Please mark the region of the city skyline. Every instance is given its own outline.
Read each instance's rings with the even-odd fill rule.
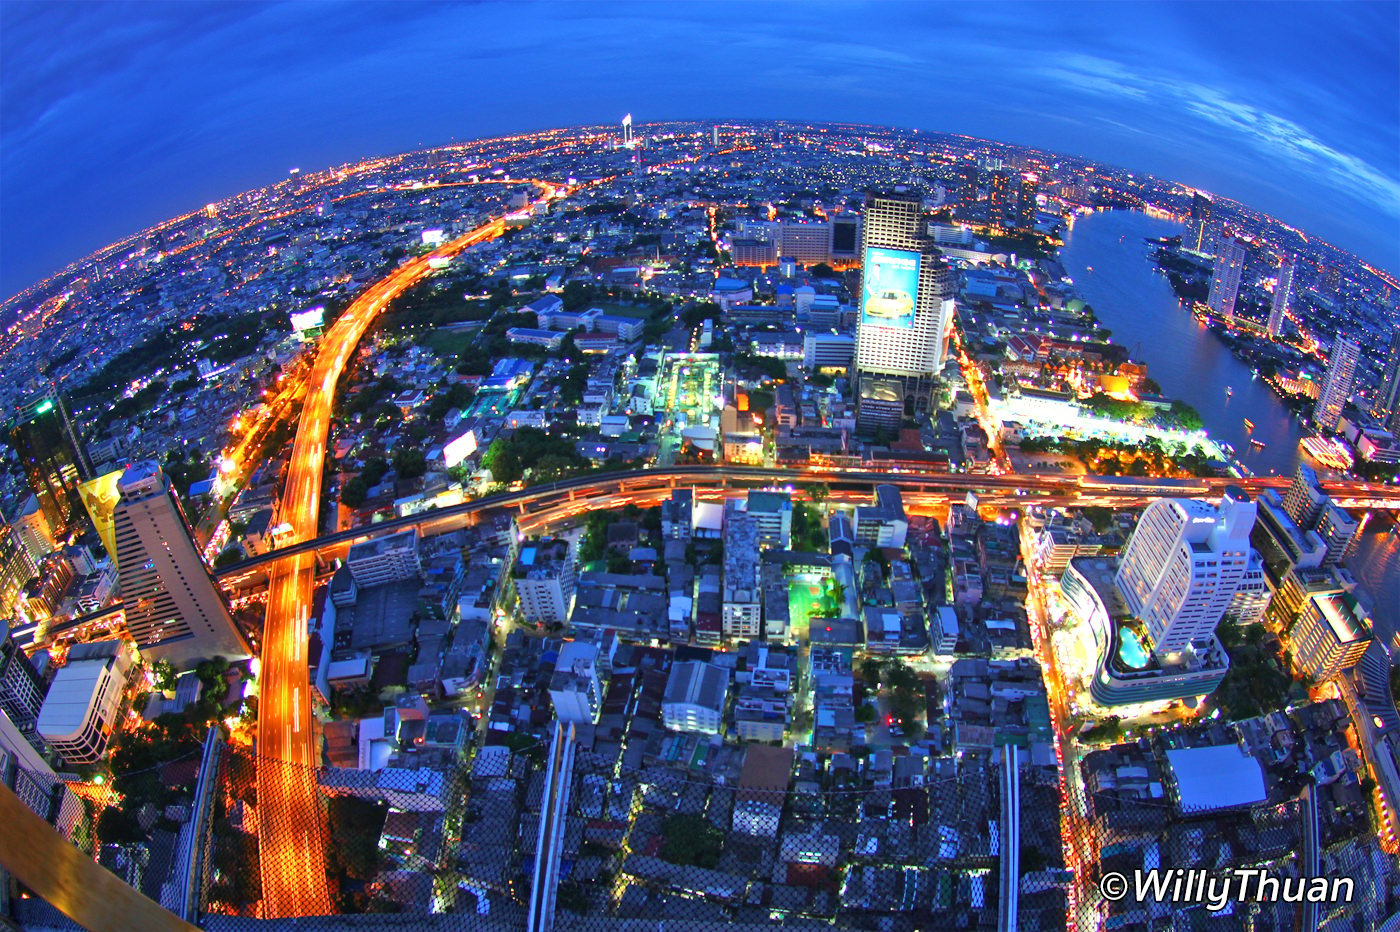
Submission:
[[[1089,4],[1062,8],[999,6],[975,11],[888,5],[824,7],[798,22],[782,7],[750,7],[742,24],[716,6],[685,7],[662,14],[625,4],[587,12],[577,6],[396,7],[388,24],[382,7],[360,4],[312,22],[307,8],[207,6],[106,11],[7,4],[3,14],[4,188],[0,192],[0,293],[6,297],[114,240],[205,203],[275,182],[294,166],[310,169],[462,139],[553,126],[616,122],[629,111],[639,124],[676,118],[834,119],[962,133],[1052,150],[1143,171],[1247,203],[1394,271],[1394,231],[1400,220],[1395,7],[1365,5],[1208,8],[1200,5],[1134,5],[1127,26],[1105,32]],[[926,40],[893,47],[831,36],[876,35],[893,22]],[[451,88],[471,86],[482,66],[491,68],[491,93],[459,106]],[[918,48],[935,46],[958,82],[939,81]],[[940,90],[937,106],[911,107],[909,90],[931,80]],[[326,30],[336,61],[300,41],[312,26]],[[489,39],[525,33],[547,27],[553,44]],[[456,35],[470,35],[481,44],[464,56]],[[627,76],[660,69],[655,81],[632,83]],[[342,59],[344,47],[373,49]]]

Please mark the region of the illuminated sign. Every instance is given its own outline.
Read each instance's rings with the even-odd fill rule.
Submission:
[[[322,305],[300,312],[291,314],[290,319],[293,330],[297,333],[323,326],[325,309]]]
[[[424,245],[433,246],[441,245],[445,240],[445,231],[441,229],[430,229],[421,231],[421,240]]]
[[[468,432],[448,442],[443,448],[444,463],[449,468],[457,465],[477,450],[478,444],[474,431]]]
[[[119,499],[117,484],[124,472],[122,468],[78,485],[79,496],[100,537],[103,544],[114,564],[117,565],[114,524],[114,511]]]
[[[862,324],[912,330],[918,289],[921,257],[918,252],[870,246],[866,251],[864,262],[862,305]]]
[[[53,400],[45,400],[38,405],[35,410],[37,414],[42,414],[47,412],[53,408]]]

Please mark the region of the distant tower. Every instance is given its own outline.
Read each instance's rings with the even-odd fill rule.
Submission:
[[[128,468],[118,482],[119,501],[113,515],[118,572],[128,631],[143,655],[151,659],[165,659],[180,668],[217,655],[232,658],[247,656],[250,650],[232,619],[228,607],[196,548],[179,502],[158,464],[144,461]]]
[[[1234,318],[1235,309],[1246,252],[1245,241],[1235,237],[1228,237],[1222,241],[1214,263],[1214,271],[1208,298],[1208,307],[1215,313],[1228,319]]]
[[[1327,431],[1335,431],[1339,423],[1342,411],[1352,392],[1355,373],[1360,355],[1360,345],[1339,335],[1333,345],[1325,378],[1314,409],[1313,420],[1320,429]]]
[[[1009,174],[1004,171],[996,171],[991,174],[989,184],[989,222],[1002,226],[1011,226],[1015,219],[1016,192],[1013,188]]]
[[[84,510],[79,493],[79,484],[94,477],[92,465],[63,399],[56,394],[36,399],[22,408],[8,426],[8,439],[19,458],[29,487],[35,495],[45,521],[56,540],[65,540],[83,524]]]
[[[1244,578],[1250,559],[1250,532],[1254,524],[1257,506],[1236,488],[1228,489],[1218,507],[1206,501],[1176,498],[1158,499],[1147,506],[1120,559],[1115,583],[1130,612],[1145,621],[1157,657],[1170,660],[1190,648],[1206,648]]]
[[[629,149],[634,148],[635,144],[632,122],[632,115],[629,113],[624,116],[622,121],[623,139],[623,146]]]
[[[1210,244],[1209,230],[1212,213],[1212,200],[1206,195],[1198,191],[1193,196],[1188,231],[1184,241],[1185,247],[1190,251],[1203,254],[1209,250]]]
[[[1283,324],[1291,297],[1295,264],[1293,257],[1285,257],[1280,264],[1267,328],[1269,337],[1277,340],[1283,330]]]
[[[862,296],[855,357],[858,385],[857,417],[861,429],[898,428],[905,416],[915,416],[929,409],[933,381],[943,366],[947,334],[953,311],[954,277],[938,250],[923,232],[921,199],[915,194],[870,195],[866,199],[862,227]]]
[[[720,129],[719,125],[715,125],[712,129],[712,143],[714,148],[718,149],[720,145]]]
[[[1400,434],[1400,329],[1396,329],[1392,336],[1383,365],[1381,385],[1373,409],[1373,413],[1386,429],[1396,434]]]
[[[1034,227],[1037,207],[1036,202],[1037,176],[1027,174],[1020,179],[1016,209],[1016,225],[1022,229],[1030,229]]]

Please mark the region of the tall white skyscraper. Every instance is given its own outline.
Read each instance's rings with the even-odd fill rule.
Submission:
[[[158,464],[146,461],[129,467],[117,483],[119,499],[113,514],[117,566],[128,632],[147,659],[165,659],[180,668],[217,655],[232,659],[249,655],[249,648],[231,616],[225,599],[210,575],[191,536],[180,504]]]
[[[623,139],[623,146],[628,149],[635,147],[632,122],[632,115],[629,113],[624,116],[622,121]]]
[[[928,410],[934,377],[941,370],[954,308],[954,275],[922,228],[922,200],[915,194],[870,194],[866,199],[862,228],[862,279],[861,312],[855,355],[858,385],[857,418],[861,429],[897,429],[906,415],[916,415]]]
[[[1213,312],[1228,319],[1233,318],[1246,252],[1246,244],[1237,237],[1229,237],[1222,240],[1215,259],[1214,268],[1207,304]]]
[[[1115,584],[1131,612],[1145,622],[1155,655],[1164,662],[1175,662],[1187,649],[1204,650],[1209,646],[1216,627],[1231,604],[1250,564],[1250,533],[1256,517],[1256,505],[1238,489],[1228,489],[1219,506],[1200,500],[1172,498],[1153,501],[1145,510],[1120,559]]]
[[[1327,371],[1314,409],[1313,420],[1320,429],[1333,432],[1338,426],[1342,411],[1352,392],[1356,368],[1360,357],[1360,345],[1354,341],[1338,336],[1332,348]]]
[[[1283,324],[1291,297],[1295,264],[1293,257],[1285,257],[1280,265],[1267,328],[1268,335],[1276,340],[1282,332]]]

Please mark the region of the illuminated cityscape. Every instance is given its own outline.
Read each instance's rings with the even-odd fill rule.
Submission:
[[[23,928],[110,928],[115,907],[139,928],[348,927],[385,913],[421,929],[1376,929],[1400,927],[1400,597],[1400,284],[1391,273],[1223,194],[1079,156],[950,133],[799,119],[650,122],[640,107],[613,122],[473,139],[303,171],[176,216],[80,259],[0,304],[6,463],[0,474],[0,913]],[[1223,900],[1170,887],[1190,873],[1235,879]],[[1247,895],[1246,876],[1317,895]]]

